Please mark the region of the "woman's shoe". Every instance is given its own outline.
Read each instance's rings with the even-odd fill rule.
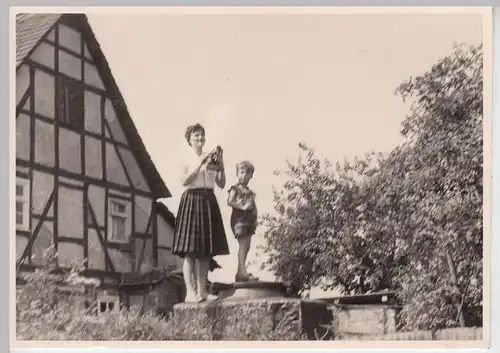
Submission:
[[[198,302],[198,299],[195,293],[187,293],[185,299],[184,303],[193,303]]]
[[[198,302],[210,301],[214,301],[219,299],[219,297],[215,295],[211,294],[202,294],[197,296]]]
[[[196,303],[200,303],[206,301],[206,298],[205,298],[198,296],[196,298]]]
[[[249,281],[258,281],[259,279],[259,278],[251,274],[248,274]]]

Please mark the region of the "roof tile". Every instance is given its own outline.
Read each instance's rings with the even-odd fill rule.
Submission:
[[[30,53],[31,51],[45,34],[54,24],[62,14],[47,14],[18,14],[16,17],[16,66],[20,64]]]

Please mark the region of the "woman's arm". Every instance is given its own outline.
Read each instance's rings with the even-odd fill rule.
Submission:
[[[222,170],[217,171],[216,178],[215,176],[215,181],[218,187],[222,189],[225,187],[226,183],[226,178],[224,168],[220,169]]]
[[[225,187],[226,183],[225,169],[224,165],[223,156],[223,152],[221,152],[220,155],[220,168],[217,172],[215,179],[215,183],[222,189]]]
[[[239,204],[236,200],[236,190],[230,188],[227,202],[229,206],[235,209],[241,210],[244,211],[248,210],[248,205],[243,205]]]
[[[196,177],[203,165],[205,164],[209,157],[209,155],[203,157],[200,162],[198,166],[192,171],[189,170],[189,167],[186,166],[184,169],[183,177],[181,181],[182,181],[182,185],[185,186],[189,185]]]

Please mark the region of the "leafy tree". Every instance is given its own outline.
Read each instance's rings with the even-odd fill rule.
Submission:
[[[280,191],[274,191],[275,213],[263,215],[261,222],[264,229],[265,244],[262,249],[269,256],[265,265],[281,279],[299,284],[304,291],[314,286],[339,287],[345,293],[364,293],[387,289],[398,290],[405,305],[401,317],[406,329],[427,329],[465,325],[472,319],[480,320],[483,316],[471,309],[482,306],[482,254],[483,250],[482,217],[483,138],[482,123],[482,47],[467,47],[455,46],[452,54],[440,60],[426,73],[402,83],[395,92],[405,101],[412,102],[410,114],[404,120],[401,131],[406,141],[386,155],[370,153],[351,162],[337,163],[334,168],[328,161],[321,162],[306,145],[300,144],[301,157],[296,164],[288,162],[285,174],[288,178]]]
[[[482,47],[457,46],[451,55],[439,61],[428,73],[416,78],[412,78],[400,86],[397,91],[405,100],[413,99],[414,103],[410,114],[405,119],[402,132],[408,141],[408,151],[404,165],[406,173],[413,176],[402,181],[413,191],[408,195],[416,199],[410,221],[415,230],[412,234],[405,234],[404,241],[409,253],[425,252],[410,263],[400,275],[403,297],[409,304],[403,312],[403,317],[410,327],[445,327],[466,324],[465,312],[480,305],[482,299],[483,211],[483,64]]]

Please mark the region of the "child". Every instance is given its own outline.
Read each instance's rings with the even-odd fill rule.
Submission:
[[[248,184],[254,173],[254,166],[248,161],[244,161],[236,165],[236,174],[238,179],[238,183],[229,189],[228,204],[232,209],[230,224],[235,237],[238,241],[239,245],[238,256],[238,269],[235,278],[236,282],[247,281],[255,281],[259,279],[246,271],[246,262],[248,253],[250,249],[251,239],[252,235],[255,234],[257,223],[257,210],[255,202],[255,193],[248,188]]]

